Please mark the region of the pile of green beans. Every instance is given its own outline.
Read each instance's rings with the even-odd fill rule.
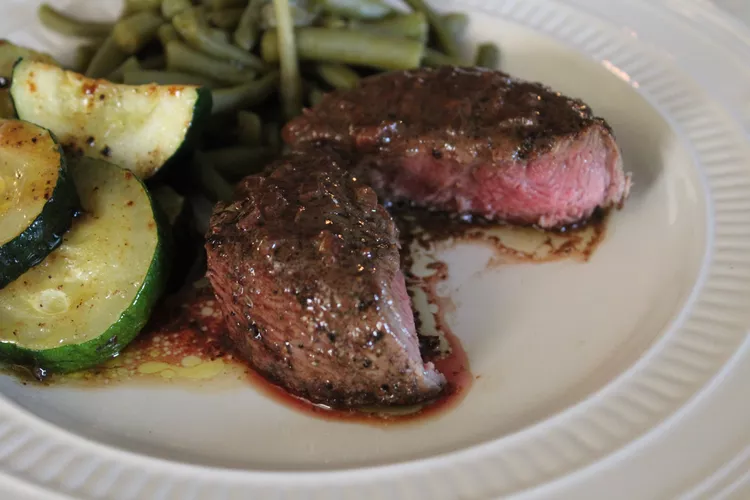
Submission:
[[[258,172],[282,150],[280,131],[283,123],[301,112],[303,106],[314,106],[329,90],[354,88],[362,77],[381,71],[410,69],[422,66],[469,65],[497,68],[500,55],[495,44],[481,43],[472,58],[467,58],[461,43],[468,26],[468,17],[461,12],[438,13],[423,0],[404,0],[406,9],[395,8],[385,0],[126,0],[121,17],[112,23],[75,19],[44,3],[37,12],[41,23],[50,30],[84,40],[76,53],[74,69],[90,77],[128,84],[196,85],[211,89],[213,100],[212,116],[191,161],[192,185],[213,202],[231,196],[232,184],[247,174]]]

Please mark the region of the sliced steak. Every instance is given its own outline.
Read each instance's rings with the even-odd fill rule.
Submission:
[[[241,355],[264,376],[302,398],[334,407],[413,404],[437,397],[446,382],[429,362],[426,366],[421,359],[411,306],[400,267],[397,230],[389,214],[379,205],[374,191],[347,173],[347,164],[339,154],[329,151],[295,152],[273,164],[268,174],[249,176],[240,183],[233,203],[216,205],[207,237],[208,275],[226,319],[232,341]]]
[[[564,96],[540,84],[518,80],[504,73],[477,68],[441,67],[382,74],[364,79],[356,89],[330,93],[317,105],[286,125],[283,133],[285,142],[297,148],[310,143],[329,143],[355,154],[360,159],[354,173],[372,185],[380,196],[393,201],[402,200],[437,209],[478,215],[491,219],[550,228],[581,221],[591,216],[595,209],[622,205],[628,194],[631,179],[624,173],[620,154],[611,130],[604,120],[593,116],[590,108],[581,101]]]

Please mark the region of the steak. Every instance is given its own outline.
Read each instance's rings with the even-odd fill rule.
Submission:
[[[284,141],[296,148],[312,143],[328,143],[358,157],[353,173],[370,184],[384,200],[409,202],[434,209],[482,216],[488,219],[553,228],[586,220],[598,208],[620,207],[629,193],[630,177],[624,173],[620,153],[610,128],[603,119],[595,117],[589,107],[579,100],[567,97],[540,84],[523,81],[501,72],[477,68],[439,67],[381,74],[363,79],[358,88],[333,92],[324,97],[319,104],[287,124],[283,132]]]
[[[213,212],[207,237],[208,275],[227,323],[230,337],[238,352],[263,376],[298,396],[333,407],[415,404],[439,396],[446,381],[431,363],[422,363],[410,301],[400,267],[398,235],[394,222],[377,200],[375,191],[348,173],[349,162],[332,150],[295,151],[272,164],[267,173],[246,177],[236,188],[234,203],[219,203]]]

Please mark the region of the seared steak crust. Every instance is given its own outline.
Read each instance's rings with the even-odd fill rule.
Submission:
[[[399,405],[417,403],[434,398],[441,392],[445,379],[429,364],[422,364],[411,307],[400,268],[397,231],[391,217],[378,202],[374,190],[349,175],[345,159],[330,150],[296,151],[273,164],[267,174],[246,177],[236,190],[234,203],[220,204],[214,210],[207,239],[208,275],[224,314],[234,345],[258,372],[295,394],[314,402],[336,407],[367,405]]]
[[[352,172],[367,180],[384,199],[408,201],[441,210],[456,211],[519,224],[534,224],[547,228],[573,223],[589,217],[597,207],[607,208],[621,204],[627,196],[631,180],[623,172],[620,154],[609,126],[581,101],[566,97],[540,84],[518,80],[504,73],[477,68],[440,67],[380,74],[363,80],[357,88],[328,94],[319,104],[288,124],[284,130],[284,140],[295,148],[311,143],[328,143],[358,156],[358,163]]]

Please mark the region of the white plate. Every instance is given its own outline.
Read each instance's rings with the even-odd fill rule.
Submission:
[[[636,498],[721,495],[741,488],[750,464],[750,399],[743,383],[750,375],[747,335],[750,318],[750,33],[705,3],[676,0],[658,3],[645,0],[622,1],[438,1],[443,7],[472,11],[471,38],[499,42],[505,71],[551,85],[565,93],[581,97],[613,126],[635,185],[630,201],[610,222],[608,236],[588,263],[564,262],[485,269],[488,251],[466,245],[444,251],[452,274],[443,289],[458,306],[450,320],[470,358],[474,375],[481,375],[461,405],[439,417],[413,425],[378,427],[313,419],[272,401],[248,387],[213,392],[171,387],[87,389],[39,389],[0,377],[0,468],[3,486],[17,498],[52,498],[55,492],[79,498],[148,499],[325,498],[485,498],[516,493],[531,498]],[[3,0],[0,35],[68,57],[68,45],[35,24],[35,0]],[[73,0],[54,2],[74,13],[105,16],[118,10],[115,2]]]

